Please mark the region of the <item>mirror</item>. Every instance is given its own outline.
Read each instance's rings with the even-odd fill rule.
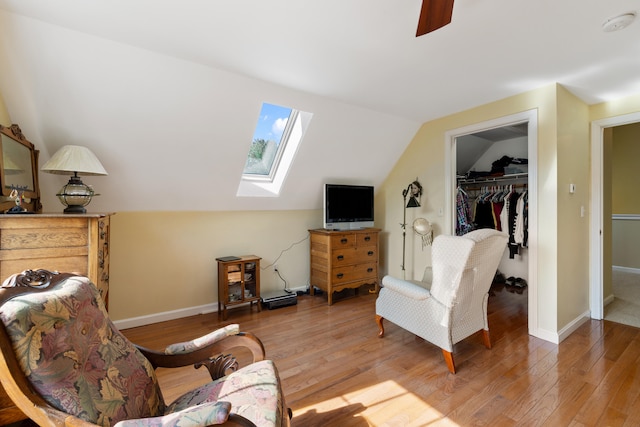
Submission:
[[[38,151],[34,149],[34,145],[25,138],[19,126],[14,124],[9,127],[0,125],[0,188],[0,213],[33,213],[41,211],[40,196],[38,181],[38,171],[37,167]]]

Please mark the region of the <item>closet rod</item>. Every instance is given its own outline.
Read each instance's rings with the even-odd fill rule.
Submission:
[[[528,178],[528,173],[520,173],[516,174],[512,174],[493,177],[482,177],[467,179],[458,179],[458,185],[461,185],[477,183],[487,183],[500,182],[510,180],[516,180],[521,179]]]
[[[465,191],[479,191],[485,189],[486,187],[490,187],[491,186],[482,185],[484,186],[469,187],[465,187]],[[506,184],[503,186],[507,187],[507,186],[515,188],[526,188],[528,184]]]

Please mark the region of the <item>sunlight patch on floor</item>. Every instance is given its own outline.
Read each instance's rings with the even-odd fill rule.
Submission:
[[[386,381],[322,401],[294,411],[294,420],[309,412],[317,414],[328,414],[332,412],[346,412],[353,413],[354,425],[362,425],[355,422],[359,418],[366,421],[369,426],[383,427],[400,427],[436,425],[441,426],[456,426],[458,425],[443,417],[443,415],[420,398],[393,381]]]

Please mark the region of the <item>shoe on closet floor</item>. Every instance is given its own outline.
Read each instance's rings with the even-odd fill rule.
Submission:
[[[518,277],[518,278],[515,279],[514,287],[515,286],[519,288],[523,288],[527,286],[527,284],[526,280]]]
[[[506,279],[505,284],[508,286],[514,286],[516,281],[516,278],[512,276],[511,276]]]

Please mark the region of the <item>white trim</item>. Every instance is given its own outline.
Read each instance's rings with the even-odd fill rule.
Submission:
[[[217,303],[212,303],[210,304],[182,309],[156,313],[149,315],[114,321],[116,327],[121,330],[176,319],[186,317],[217,312]]]
[[[591,125],[591,213],[590,236],[590,253],[589,262],[591,267],[590,272],[590,309],[592,318],[599,320],[603,319],[604,312],[603,289],[603,240],[602,236],[603,220],[603,136],[605,128],[640,122],[640,113],[633,113],[594,121]]]
[[[581,315],[577,317],[558,332],[558,343],[562,342],[565,339],[581,326],[581,325],[590,320],[591,316],[589,311],[584,311]]]
[[[550,334],[540,329],[538,314],[538,276],[538,189],[537,182],[538,122],[537,109],[532,109],[511,115],[451,130],[445,133],[445,172],[444,229],[445,233],[455,234],[455,218],[456,148],[456,138],[485,130],[528,122],[528,167],[529,173],[528,188],[530,205],[529,214],[529,231],[528,236],[529,251],[528,272],[529,276],[528,297],[528,330],[530,335],[553,342],[556,338],[548,339],[556,334]]]
[[[633,220],[637,221],[640,220],[640,215],[636,214],[613,214],[612,216],[612,220]]]
[[[612,266],[612,270],[629,273],[636,274],[640,274],[640,268],[627,267],[621,266]]]
[[[610,295],[604,299],[604,307],[605,307],[611,303],[615,300],[615,296],[612,294]]]
[[[556,344],[558,344],[564,340],[580,327],[581,325],[590,320],[590,311],[585,311],[579,316],[570,322],[563,328],[560,331],[556,332],[545,330],[541,328],[538,329],[536,337],[550,342]]]
[[[119,330],[142,326],[191,316],[213,313],[217,313],[217,302],[208,304],[176,310],[169,311],[131,318],[114,321],[114,323]],[[308,284],[306,285],[289,289],[294,292],[304,291],[308,288]]]

